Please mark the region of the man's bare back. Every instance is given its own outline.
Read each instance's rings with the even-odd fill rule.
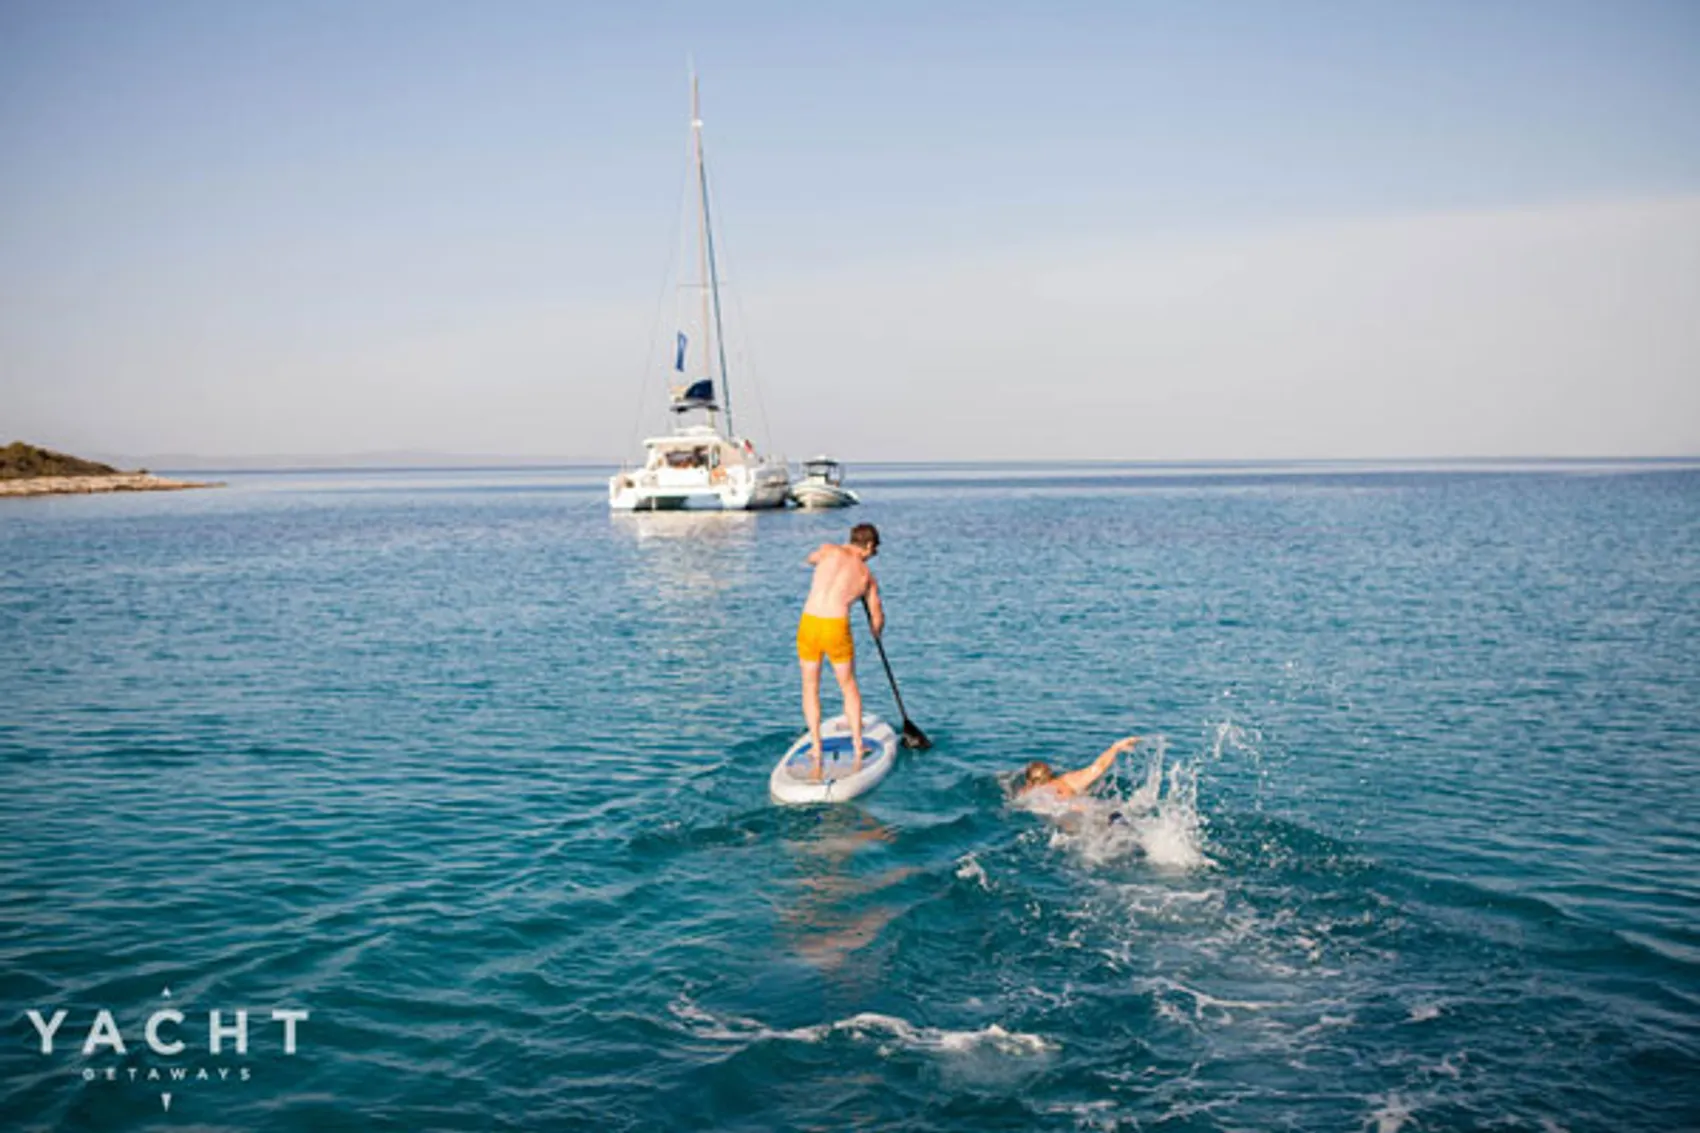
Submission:
[[[815,568],[810,590],[802,612],[818,617],[839,619],[848,617],[851,604],[859,599],[867,598],[875,634],[883,629],[883,612],[880,606],[877,582],[868,568],[863,554],[852,546],[837,544],[823,544],[807,558]]]

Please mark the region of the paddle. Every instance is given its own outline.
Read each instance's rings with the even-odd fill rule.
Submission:
[[[908,717],[902,701],[899,689],[884,649],[879,633],[873,630],[871,613],[865,596],[862,600],[864,611],[868,618],[878,652],[895,697],[902,719],[902,742],[906,748],[925,750],[932,746],[930,741],[920,729]]]

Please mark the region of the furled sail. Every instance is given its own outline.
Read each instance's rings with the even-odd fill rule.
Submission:
[[[701,378],[685,386],[673,386],[671,390],[672,398],[671,410],[676,413],[699,409],[714,411],[719,408],[714,398],[713,383],[711,378]]]

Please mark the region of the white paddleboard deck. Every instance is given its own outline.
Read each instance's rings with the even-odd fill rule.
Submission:
[[[775,801],[788,804],[830,803],[847,801],[870,791],[884,779],[894,765],[899,737],[890,724],[871,714],[863,714],[863,756],[860,769],[852,773],[854,758],[848,718],[841,714],[822,724],[822,778],[814,779],[810,739],[806,733],[795,742],[775,767],[770,778],[770,793]]]

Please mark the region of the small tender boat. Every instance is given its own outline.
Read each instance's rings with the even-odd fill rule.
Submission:
[[[860,502],[858,494],[842,485],[843,471],[838,461],[823,455],[803,462],[804,477],[790,486],[791,499],[799,506],[805,508],[833,508],[851,506]]]

